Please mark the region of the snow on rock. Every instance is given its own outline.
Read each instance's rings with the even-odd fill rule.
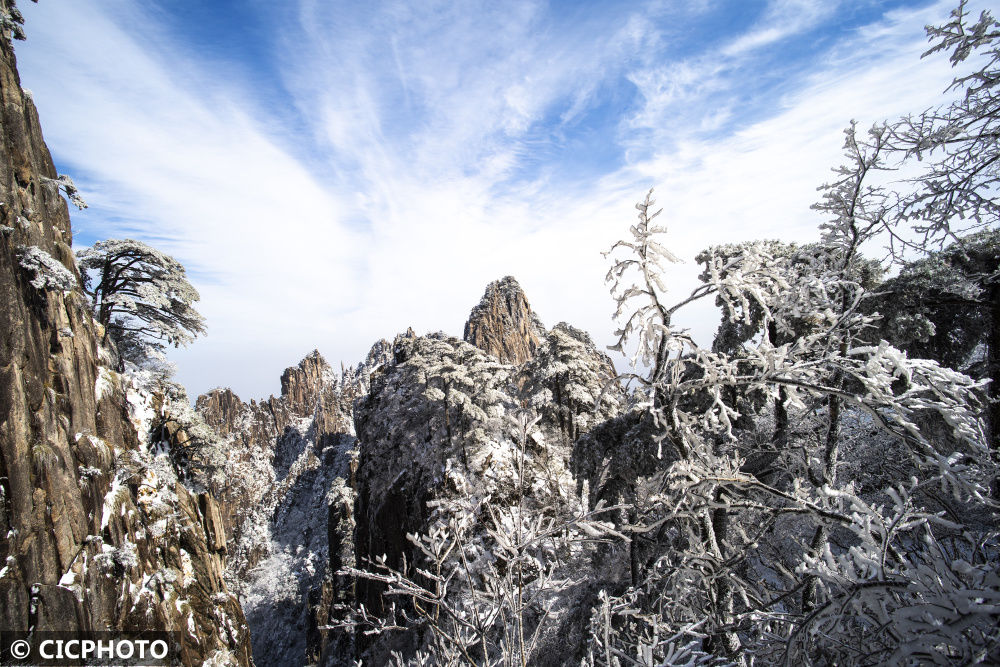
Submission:
[[[374,379],[370,392],[354,406],[359,454],[355,481],[355,561],[360,565],[383,556],[388,567],[420,566],[419,556],[408,536],[447,528],[456,515],[469,522],[469,556],[473,570],[487,568],[500,550],[499,534],[513,534],[522,512],[540,511],[567,516],[583,510],[583,500],[570,471],[572,441],[621,411],[624,401],[609,360],[597,350],[586,334],[562,323],[548,333],[540,329],[532,353],[519,367],[499,362],[496,356],[464,341],[441,334],[396,337],[392,362]],[[570,639],[583,633],[581,617],[568,612],[569,596],[553,603],[552,630],[541,640],[546,648],[541,654],[560,655]],[[355,583],[356,601],[375,613],[385,612],[382,583],[359,578]],[[514,424],[522,406],[533,404],[532,397],[541,395],[539,430],[531,429],[523,446]],[[357,656],[375,663],[388,659],[389,644],[380,639],[357,637]],[[563,555],[565,566],[575,568],[583,563],[579,549]],[[457,596],[463,584],[453,583]],[[513,289],[514,281],[500,281]]]
[[[624,401],[610,362],[583,332],[562,324],[547,332],[512,277],[490,285],[482,304],[473,311],[466,334],[476,345],[442,334],[419,336],[410,331],[390,341],[378,341],[362,363],[336,371],[315,351],[282,374],[280,396],[245,403],[229,389],[216,389],[198,398],[197,411],[222,438],[227,484],[221,491],[220,515],[229,537],[226,580],[241,602],[252,632],[255,663],[260,667],[293,663],[343,665],[363,656],[374,665],[387,656],[365,639],[334,628],[344,618],[337,605],[381,604],[378,587],[340,572],[384,552],[391,563],[399,563],[410,547],[406,536],[447,520],[455,502],[498,503],[502,525],[514,527],[517,508],[510,505],[516,492],[521,461],[527,476],[523,483],[533,508],[551,504],[568,513],[584,506],[570,464],[573,441],[620,410]],[[546,408],[523,453],[510,417],[534,401]],[[476,563],[486,563],[492,557],[483,547],[474,547]]]
[[[309,354],[295,367],[287,369],[281,377],[282,395],[245,404],[229,389],[216,389],[198,398],[197,410],[224,439],[223,448],[227,453],[226,478],[231,481],[222,492],[221,516],[230,537],[227,579],[240,598],[253,634],[255,662],[260,665],[315,662],[325,641],[317,629],[315,608],[336,576],[330,561],[330,539],[337,531],[328,532],[327,518],[344,496],[334,490],[343,488],[356,458],[352,408],[356,399],[367,391],[372,374],[390,361],[391,347],[384,341],[378,342],[362,364],[335,372],[317,351]],[[340,535],[337,542],[350,540],[348,535]]]
[[[104,395],[112,386],[111,381],[112,383],[113,374],[106,367],[102,366],[98,368],[98,374],[95,386],[95,396],[99,402]]]
[[[44,250],[36,246],[18,248],[19,262],[21,267],[34,275],[29,284],[39,290],[54,290],[67,293],[73,290],[77,285],[77,280],[75,274]]]
[[[249,642],[241,610],[236,602],[215,602],[212,595],[227,590],[222,579],[222,554],[207,547],[200,506],[214,503],[210,496],[192,493],[179,478],[187,473],[167,459],[155,461],[149,438],[170,414],[157,404],[155,387],[116,374],[116,354],[104,344],[104,331],[94,322],[91,305],[79,289],[68,209],[52,181],[66,188],[70,181],[57,178],[33,102],[20,86],[11,42],[0,38],[0,79],[4,102],[0,157],[0,224],[4,249],[0,254],[0,317],[5,323],[5,341],[0,352],[0,393],[4,398],[4,426],[0,431],[0,457],[4,462],[2,494],[7,506],[0,519],[4,564],[0,574],[0,628],[10,631],[89,631],[108,628],[181,629],[192,619],[196,638],[182,640],[179,662],[196,665],[216,654],[228,656],[228,664],[250,665]],[[190,601],[190,617],[180,615],[171,604],[178,587],[181,542],[190,557],[192,583],[185,595]],[[234,631],[223,637],[216,617],[222,607]],[[11,0],[0,0],[0,14],[14,9]]]

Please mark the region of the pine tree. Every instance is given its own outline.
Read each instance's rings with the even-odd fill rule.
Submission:
[[[146,358],[149,349],[160,351],[167,345],[179,346],[188,344],[199,334],[205,333],[204,318],[192,306],[201,297],[188,280],[183,266],[173,258],[139,241],[113,239],[100,242],[77,252],[77,258],[84,280],[84,289],[93,301],[95,319],[105,327],[105,336],[115,341],[124,357],[133,360]]]

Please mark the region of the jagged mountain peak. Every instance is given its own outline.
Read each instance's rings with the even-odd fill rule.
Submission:
[[[314,349],[305,356],[297,365],[286,368],[282,376],[282,390],[284,394],[286,378],[293,376],[298,373],[304,373],[311,374],[318,373],[329,376],[332,370],[329,364],[318,350]]]
[[[566,334],[590,348],[597,349],[590,335],[585,331],[571,325],[566,322],[560,322],[552,328]]]
[[[488,285],[480,302],[471,312],[464,331],[464,340],[489,353],[504,363],[521,364],[534,356],[545,333],[544,325],[531,308],[524,291],[513,276],[506,276]]]
[[[286,368],[281,377],[281,395],[289,404],[294,409],[303,414],[308,413],[323,390],[337,383],[337,376],[332,368],[317,350],[313,350],[302,359],[297,366]]]

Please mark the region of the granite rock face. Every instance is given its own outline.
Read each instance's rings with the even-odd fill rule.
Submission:
[[[481,301],[473,310],[465,326],[464,340],[481,349],[506,364],[519,365],[532,358],[540,346],[540,340],[545,334],[545,329],[538,317],[532,310],[521,287],[513,277],[507,276],[488,285]]]
[[[0,356],[0,561],[0,629],[8,631],[49,630],[177,630],[181,641],[179,657],[185,664],[252,664],[247,629],[240,606],[223,581],[224,545],[220,545],[214,498],[180,482],[184,474],[152,446],[152,434],[175,406],[116,370],[112,354],[100,345],[101,334],[78,283],[67,205],[58,192],[57,175],[31,99],[21,88],[7,28],[0,37]],[[10,0],[0,0],[0,12],[10,13]]]
[[[379,341],[360,365],[336,373],[316,350],[281,375],[281,396],[245,403],[229,389],[217,389],[198,398],[196,408],[207,423],[221,435],[229,458],[226,475],[229,482],[221,492],[221,522],[227,529],[230,557],[226,577],[242,601],[252,633],[254,654],[257,665],[312,664],[325,652],[352,651],[336,643],[344,638],[325,629],[332,604],[353,601],[352,583],[337,574],[341,567],[353,565],[353,482],[357,459],[352,410],[355,400],[367,393],[371,379],[390,360],[391,348],[386,341]]]

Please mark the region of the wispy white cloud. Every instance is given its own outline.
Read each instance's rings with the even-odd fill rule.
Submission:
[[[817,187],[831,179],[831,168],[842,162],[843,129],[855,118],[862,127],[938,103],[953,75],[945,59],[919,60],[925,46],[922,27],[948,15],[948,1],[917,10],[890,12],[882,20],[857,31],[828,51],[818,67],[800,73],[800,79],[788,92],[770,103],[771,114],[762,120],[746,123],[721,136],[701,133],[697,117],[685,117],[671,129],[675,140],[665,151],[654,148],[640,160],[615,174],[617,180],[656,184],[671,232],[671,247],[681,256],[690,258],[707,245],[763,238],[776,238],[804,242],[815,240],[819,216],[809,207],[818,200]],[[703,343],[709,341],[718,320],[710,304],[702,304],[679,323],[688,323]],[[672,267],[676,288],[682,292],[696,286],[696,272],[689,267]]]
[[[337,313],[357,305],[350,287],[357,282],[354,258],[363,245],[361,237],[341,222],[341,196],[271,138],[267,128],[247,113],[237,93],[218,80],[210,86],[191,86],[183,70],[194,65],[150,48],[140,40],[152,29],[132,7],[121,2],[100,12],[81,4],[52,2],[30,8],[31,46],[44,57],[21,59],[22,77],[33,85],[47,139],[70,170],[80,173],[93,209],[74,216],[78,228],[101,236],[136,236],[148,239],[184,261],[202,295],[201,309],[209,320],[209,337],[181,356],[183,377],[204,389],[206,371],[218,363],[219,382],[248,381],[253,363],[269,363],[271,373],[280,372],[289,348],[307,351],[316,334],[288,324],[308,315],[315,330],[333,332],[344,326]],[[99,216],[100,229],[94,229],[89,219]]]
[[[734,39],[721,50],[721,55],[725,57],[737,57],[749,51],[770,45],[787,37],[815,27],[819,22],[837,11],[839,3],[835,0],[772,0],[759,23],[748,32]]]
[[[280,370],[316,346],[334,362],[358,360],[374,340],[411,327],[460,333],[462,323],[489,280],[514,273],[547,323],[567,319],[608,342],[611,327],[600,254],[633,221],[633,203],[656,184],[674,248],[688,258],[707,244],[762,237],[810,239],[818,219],[807,208],[839,157],[840,131],[852,116],[864,122],[928,105],[951,75],[939,61],[920,63],[922,25],[946,17],[947,3],[891,14],[789,70],[788,80],[748,116],[740,100],[754,84],[746,69],[778,41],[818,29],[831,4],[777,0],[753,23],[699,51],[671,52],[688,20],[705,20],[715,5],[662,2],[635,8],[580,9],[558,15],[542,3],[383,3],[364,7],[303,0],[273,15],[273,60],[289,98],[254,94],[255,81],[219,77],[160,29],[156,16],[125,0],[95,7],[53,0],[27,8],[29,42],[19,49],[25,83],[35,90],[47,139],[67,168],[84,175],[94,208],[74,218],[74,226],[99,236],[132,234],[152,240],[180,258],[195,274],[210,335],[177,355],[181,379],[195,391],[226,383],[253,397],[275,390]],[[573,141],[592,142],[595,158],[580,166],[566,152]],[[699,310],[690,323],[704,337],[716,326],[713,313]],[[677,291],[689,286],[697,271],[687,264],[673,274]]]

